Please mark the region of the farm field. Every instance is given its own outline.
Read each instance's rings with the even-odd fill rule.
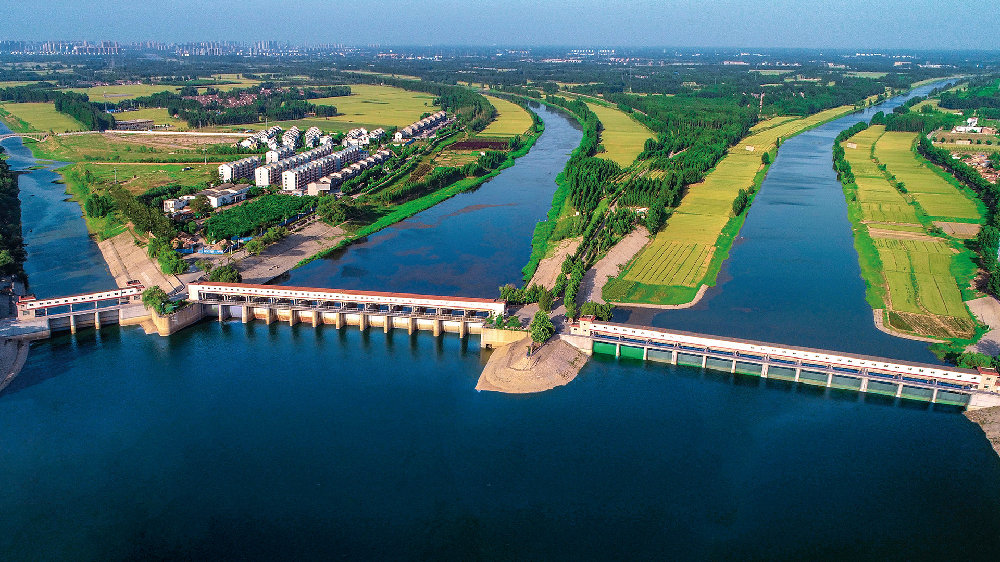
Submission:
[[[654,136],[653,132],[627,114],[617,109],[603,106],[599,104],[587,102],[588,107],[595,113],[605,128],[601,133],[601,143],[606,151],[595,155],[599,158],[609,159],[614,161],[623,167],[629,166],[642,151],[644,147],[645,140]]]
[[[641,250],[620,276],[612,281],[604,295],[605,299],[622,302],[649,302],[655,304],[679,304],[691,301],[700,284],[714,284],[713,264],[725,257],[741,222],[733,225],[728,235],[723,232],[735,219],[732,215],[732,203],[739,191],[753,185],[762,167],[762,154],[773,149],[778,138],[787,138],[807,128],[847,112],[852,108],[840,107],[803,118],[776,117],[760,124],[757,132],[746,137],[734,146],[701,183],[693,185],[663,229]]]
[[[207,156],[199,151],[201,146],[218,143],[231,145],[233,140],[222,137],[156,136],[122,135],[108,132],[101,134],[96,134],[64,136],[51,136],[43,142],[37,142],[32,145],[32,151],[38,158],[69,162],[89,161],[94,162],[137,162],[170,160],[176,162],[202,162]],[[236,158],[237,155],[207,154],[208,161],[228,161]]]
[[[16,118],[16,121],[9,118],[4,119],[12,129],[18,132],[41,132],[52,131],[56,132],[79,131],[84,130],[84,126],[70,116],[57,112],[53,103],[0,103],[0,109]]]
[[[90,100],[94,102],[108,101],[114,103],[122,100],[138,98],[165,91],[176,92],[180,89],[176,86],[162,85],[134,84],[132,85],[120,85],[98,86],[87,88],[68,88],[63,91],[69,91],[87,94]]]
[[[330,121],[341,124],[343,128],[365,127],[372,128],[389,126],[404,127],[418,120],[423,113],[438,110],[433,104],[434,96],[426,93],[409,91],[394,87],[361,84],[351,85],[352,95],[339,97],[314,99],[309,101],[318,105],[334,105],[342,115],[331,117]]]
[[[497,116],[478,136],[489,136],[510,137],[526,133],[533,123],[531,116],[525,109],[518,105],[504,99],[490,97],[489,101],[497,109]]]
[[[880,137],[875,146],[875,157],[904,185],[906,190],[928,215],[977,222],[982,219],[983,212],[974,200],[932,170],[928,165],[918,161],[910,147],[916,138],[916,133],[887,132]]]
[[[198,165],[170,164],[135,164],[121,163],[117,164],[79,163],[69,168],[91,185],[112,185],[117,172],[117,179],[123,187],[133,194],[140,194],[151,188],[174,183],[185,186],[200,185],[212,180],[218,181],[218,164]],[[85,175],[87,171],[91,172],[89,176]],[[183,170],[190,166],[191,170]]]
[[[866,254],[863,248],[868,247],[874,256],[859,257],[863,276],[868,284],[875,287],[874,293],[884,295],[885,323],[892,328],[920,335],[941,338],[972,338],[976,325],[963,301],[962,291],[954,271],[971,267],[970,259],[948,240],[928,235],[928,225],[921,221],[916,209],[898,189],[887,180],[870,156],[872,147],[881,145],[887,134],[882,126],[873,126],[843,142],[845,154],[855,176],[857,189],[845,188],[859,254]],[[905,142],[905,150],[909,154],[909,143]],[[872,303],[873,308],[879,308],[878,303]]]
[[[169,115],[166,108],[149,108],[130,111],[125,111],[117,112],[113,114],[117,122],[118,121],[140,119],[152,119],[156,125],[169,124],[173,130],[189,130],[188,123],[180,119],[176,119]]]

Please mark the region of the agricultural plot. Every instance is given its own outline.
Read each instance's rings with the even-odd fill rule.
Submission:
[[[891,310],[921,314],[929,314],[965,318],[970,318],[955,279],[950,273],[951,263],[955,254],[945,241],[926,241],[883,239],[875,238],[874,242],[883,265],[885,278],[889,289],[890,306]]]
[[[407,91],[393,86],[361,85],[351,85],[352,94],[348,96],[321,98],[310,100],[314,104],[335,106],[341,115],[329,118],[330,122],[338,123],[344,128],[364,127],[373,128],[390,126],[404,127],[418,120],[423,113],[437,111],[437,107],[433,105],[434,96],[426,93]]]
[[[186,130],[189,128],[187,123],[181,119],[176,119],[169,115],[166,108],[150,108],[130,111],[125,111],[114,113],[114,118],[118,121],[141,119],[152,119],[156,125],[170,125],[172,130]]]
[[[964,193],[936,173],[925,164],[917,160],[910,147],[916,138],[916,133],[886,132],[875,144],[875,156],[899,182],[903,182],[906,190],[929,216],[962,219],[977,222],[982,219],[982,212],[979,205]]]
[[[732,203],[740,189],[750,188],[762,166],[761,155],[774,148],[778,138],[787,138],[802,130],[839,115],[851,108],[841,107],[801,119],[778,117],[765,122],[757,132],[741,140],[716,166],[701,183],[690,186],[689,191],[664,228],[642,250],[613,285],[612,294],[631,284],[627,294],[604,295],[611,300],[668,304],[687,303],[698,286],[714,282],[714,277],[710,279],[713,261],[720,251],[727,252],[732,240],[722,234],[732,219]]]
[[[492,136],[509,137],[525,134],[531,127],[533,123],[531,116],[523,107],[501,98],[490,97],[489,101],[497,109],[497,117],[478,135],[484,137]]]
[[[103,101],[114,102],[148,96],[152,94],[165,91],[174,92],[180,91],[178,86],[161,85],[135,84],[133,85],[120,85],[98,86],[87,88],[68,88],[63,91],[69,91],[87,94],[90,100],[94,102],[99,102]]]
[[[54,103],[5,103],[0,105],[0,110],[10,114],[14,119],[7,117],[4,121],[8,121],[12,129],[21,132],[44,132],[48,131],[61,132],[78,131],[85,130],[83,125],[71,117],[55,110]]]
[[[654,136],[653,132],[627,114],[617,109],[587,102],[588,107],[597,115],[604,128],[601,134],[601,143],[604,147],[605,152],[597,154],[596,157],[612,160],[624,167],[629,166],[642,151],[646,140]]]
[[[915,210],[898,190],[887,181],[870,156],[871,148],[884,133],[884,126],[873,126],[842,143],[845,150],[845,157],[850,164],[855,177],[858,188],[856,196],[861,210],[861,220],[870,223],[898,223],[919,225],[920,223]]]
[[[178,184],[184,186],[202,185],[211,180],[218,181],[217,164],[199,165],[167,164],[114,164],[80,163],[73,166],[79,170],[78,174],[88,184],[112,184],[116,176],[121,186],[134,194],[140,194],[152,188],[170,184]]]

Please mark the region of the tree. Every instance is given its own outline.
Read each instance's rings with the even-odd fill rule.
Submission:
[[[259,255],[264,250],[265,246],[264,242],[258,238],[248,242],[245,247],[248,253],[255,255]]]
[[[532,340],[539,345],[549,339],[554,334],[555,329],[553,324],[546,313],[542,311],[538,311],[534,316],[530,325],[530,333]]]
[[[212,282],[239,283],[243,280],[238,269],[232,264],[227,264],[213,269],[209,272],[208,280]]]
[[[197,196],[192,200],[190,205],[193,213],[199,216],[205,216],[211,213],[213,208],[206,195],[202,194]]]
[[[761,158],[762,164],[767,165],[771,163],[771,160],[770,155],[768,152],[764,152]]]
[[[541,311],[547,312],[551,312],[553,298],[551,292],[547,290],[543,289],[539,294],[538,301],[539,307]]]
[[[164,314],[164,306],[169,299],[164,290],[157,285],[154,285],[143,292],[141,297],[143,304],[146,309],[152,309],[160,314]]]
[[[650,207],[647,212],[645,218],[645,226],[651,234],[656,234],[663,226],[666,220],[666,214],[663,208],[658,204],[654,204],[654,206]]]

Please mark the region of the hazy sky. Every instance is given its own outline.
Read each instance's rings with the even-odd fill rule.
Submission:
[[[657,0],[430,0],[0,0],[0,39],[93,39],[182,41],[205,40],[280,40],[303,44],[339,43],[352,44],[415,45],[443,44],[681,46],[806,47],[957,49],[966,48],[1000,49],[1000,0]]]

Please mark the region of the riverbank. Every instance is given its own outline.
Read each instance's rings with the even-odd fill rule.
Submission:
[[[1000,456],[1000,407],[994,407],[970,411],[966,411],[964,414],[969,420],[978,425],[986,438],[990,443],[997,455]]]

